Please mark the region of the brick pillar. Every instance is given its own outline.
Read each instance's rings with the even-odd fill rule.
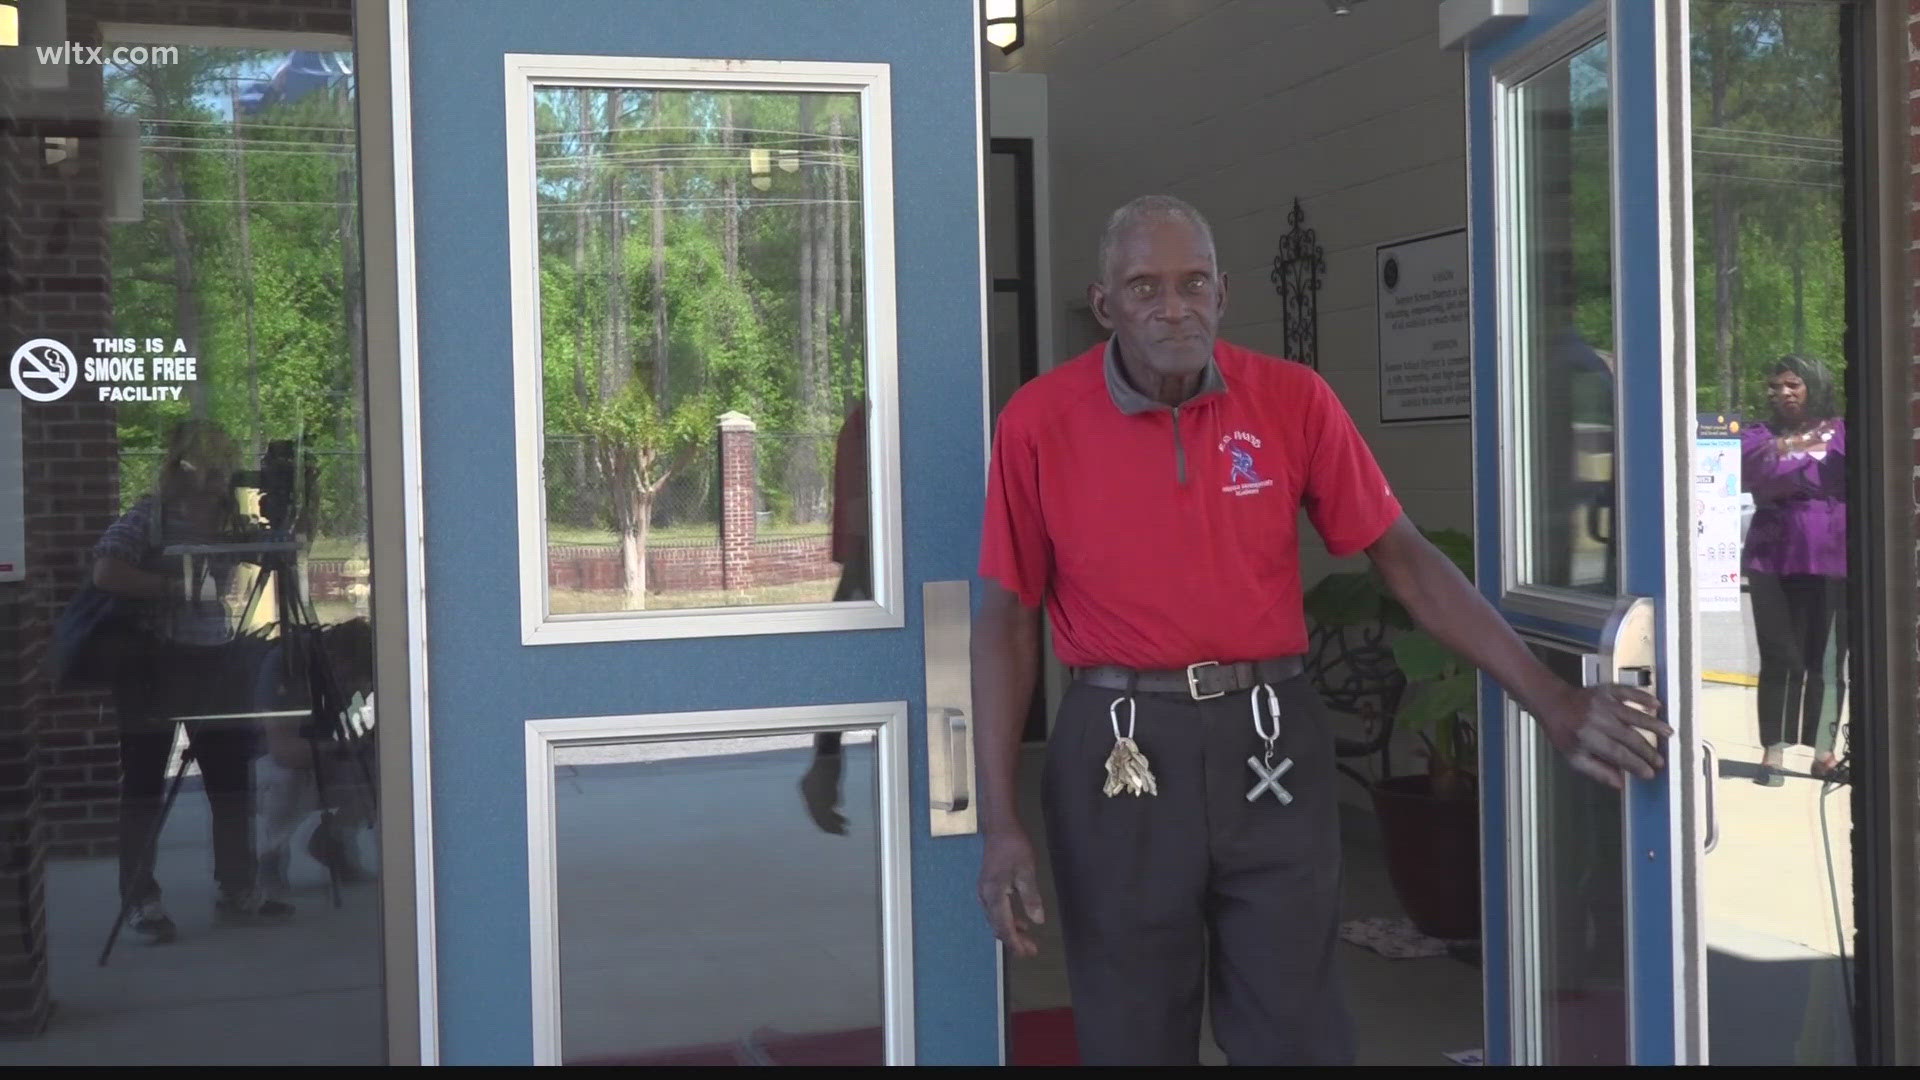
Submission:
[[[742,413],[730,411],[719,418],[721,485],[721,586],[728,591],[752,587],[753,553],[757,530],[757,464],[755,423]]]
[[[10,641],[20,679],[20,712],[2,731],[26,735],[36,748],[38,834],[52,858],[112,855],[115,847],[119,777],[117,731],[112,709],[101,692],[56,693],[35,670],[54,621],[89,575],[89,550],[120,510],[119,453],[116,406],[90,398],[83,383],[61,401],[23,404],[27,579],[22,590],[21,623]],[[52,337],[84,357],[91,338],[113,328],[100,116],[105,98],[98,66],[70,67],[66,87],[39,90],[10,79],[0,86],[0,117],[9,122],[0,182],[8,191],[0,216],[5,235],[4,349],[9,360],[12,346],[31,337]],[[52,135],[78,138],[65,160],[49,163],[42,140]],[[79,42],[98,37],[90,18],[69,18],[69,34]]]
[[[35,1036],[45,1028],[50,1012],[44,882],[46,839],[41,805],[36,718],[40,694],[31,674],[33,648],[0,648],[0,1037]],[[34,617],[26,583],[0,583],[0,638],[25,646]]]
[[[46,642],[45,593],[31,550],[25,560],[26,581],[0,583],[0,1033],[13,1037],[36,1035],[45,1028],[49,1013],[44,875],[47,838],[41,794],[40,739],[44,684],[33,676]],[[14,347],[36,334],[37,320],[25,293],[31,282],[29,260],[39,247],[33,234],[35,211],[27,189],[39,181],[44,170],[36,155],[35,139],[16,122],[25,116],[17,80],[0,81],[0,119],[6,126],[0,138],[0,286],[0,362],[10,362]],[[44,426],[35,402],[21,400],[21,445],[0,446],[0,458],[31,457]],[[35,501],[29,493],[17,511],[30,516]],[[30,488],[36,473],[23,460],[20,466]]]

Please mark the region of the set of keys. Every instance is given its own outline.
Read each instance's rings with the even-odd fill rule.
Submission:
[[[1158,794],[1157,782],[1151,771],[1149,760],[1134,740],[1137,712],[1133,698],[1127,696],[1115,699],[1110,705],[1110,721],[1116,742],[1105,764],[1107,777],[1102,791],[1109,797],[1125,794],[1137,796]],[[1250,803],[1269,793],[1282,805],[1291,805],[1294,796],[1279,782],[1294,765],[1292,758],[1283,757],[1276,765],[1274,760],[1280,733],[1280,709],[1277,694],[1269,684],[1261,683],[1250,696],[1255,733],[1265,744],[1264,755],[1248,757],[1247,763],[1258,779],[1246,797]],[[1128,722],[1123,734],[1118,716],[1120,705],[1128,706]],[[1261,715],[1263,694],[1266,706],[1266,716]]]

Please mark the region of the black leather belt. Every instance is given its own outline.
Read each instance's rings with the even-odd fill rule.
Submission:
[[[1153,693],[1185,693],[1195,700],[1205,700],[1252,688],[1263,683],[1279,683],[1300,676],[1304,671],[1303,661],[1298,655],[1257,661],[1222,663],[1208,661],[1190,665],[1183,669],[1159,670],[1137,670],[1111,665],[1076,670],[1076,679],[1095,687]]]

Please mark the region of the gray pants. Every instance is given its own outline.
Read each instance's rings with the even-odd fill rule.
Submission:
[[[1250,803],[1245,795],[1257,780],[1246,759],[1263,755],[1245,691],[1201,702],[1176,694],[1136,694],[1136,738],[1158,782],[1157,796],[1104,795],[1104,763],[1114,744],[1108,705],[1125,693],[1074,683],[1065,696],[1049,743],[1044,792],[1045,818],[1062,924],[1081,1060],[1087,1064],[1164,1065],[1197,1063],[1205,972],[1216,1041],[1235,1065],[1351,1064],[1354,1054],[1351,1024],[1334,972],[1342,861],[1332,735],[1322,705],[1306,678],[1277,685],[1281,732],[1274,760],[1289,756],[1295,763],[1280,782],[1295,798],[1284,807],[1269,793]]]

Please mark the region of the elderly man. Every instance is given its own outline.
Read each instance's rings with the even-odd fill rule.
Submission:
[[[1021,388],[1002,413],[994,440],[981,562],[986,594],[972,641],[985,850],[978,892],[997,937],[1022,957],[1036,953],[1031,926],[1043,920],[1032,846],[1016,805],[1020,725],[1034,686],[1041,603],[1051,612],[1056,652],[1075,672],[1049,741],[1044,803],[1081,1053],[1088,1064],[1195,1064],[1206,972],[1216,1039],[1234,1064],[1336,1064],[1354,1060],[1351,1024],[1333,975],[1341,866],[1332,733],[1299,659],[1307,647],[1295,531],[1301,507],[1336,557],[1365,551],[1417,621],[1508,689],[1579,771],[1619,788],[1626,773],[1650,778],[1663,763],[1647,732],[1670,737],[1653,696],[1625,687],[1574,688],[1549,671],[1451,563],[1410,523],[1338,398],[1313,370],[1217,340],[1229,290],[1205,219],[1177,198],[1138,198],[1111,215],[1088,302],[1111,339]]]

